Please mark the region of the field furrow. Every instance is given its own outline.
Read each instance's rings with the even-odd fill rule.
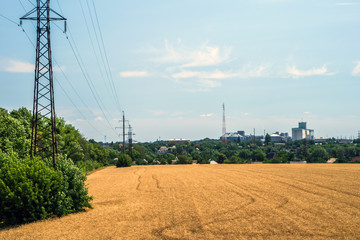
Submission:
[[[83,213],[70,215],[62,218],[56,218],[12,228],[0,230],[0,239],[360,239],[360,165],[267,165],[185,165],[163,166],[140,166],[128,168],[109,167],[88,176],[87,182],[90,194],[94,196],[93,204],[94,208]]]

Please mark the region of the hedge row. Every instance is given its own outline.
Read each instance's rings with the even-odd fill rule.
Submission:
[[[53,169],[51,161],[44,160],[37,158],[30,159],[28,156],[21,160],[14,154],[5,154],[0,152],[0,223],[8,225],[19,224],[44,219],[51,216],[63,216],[70,213],[82,211],[86,207],[91,208],[90,201],[92,197],[88,195],[88,191],[85,185],[86,176],[72,161],[60,155],[57,160],[56,169]]]

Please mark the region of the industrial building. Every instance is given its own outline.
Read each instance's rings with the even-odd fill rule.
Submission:
[[[293,141],[305,139],[310,140],[314,140],[314,130],[311,129],[307,129],[307,123],[305,122],[299,122],[298,128],[292,128],[292,139]]]
[[[245,131],[236,131],[238,132],[228,133],[223,134],[220,138],[220,140],[224,140],[225,139],[228,141],[235,142],[250,141],[254,139],[254,138],[262,141],[264,140],[264,136],[260,135],[260,136],[249,135],[245,135]]]

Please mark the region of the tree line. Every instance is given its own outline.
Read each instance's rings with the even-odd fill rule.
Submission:
[[[66,156],[72,160],[78,167],[85,171],[90,171],[99,167],[114,164],[114,158],[118,157],[120,153],[117,149],[109,147],[105,147],[99,144],[92,139],[88,140],[73,126],[66,123],[64,119],[60,118],[56,118],[56,133],[57,137],[58,153]],[[0,107],[0,151],[4,153],[12,153],[17,154],[19,158],[23,158],[29,154],[30,150],[32,125],[32,112],[24,107],[10,112]],[[39,123],[43,125],[47,123]]]
[[[104,147],[93,140],[86,140],[72,125],[68,124],[62,118],[56,118],[56,131],[58,147],[58,155],[54,169],[51,159],[47,159],[43,153],[52,146],[48,143],[44,142],[39,156],[33,157],[29,155],[30,151],[32,127],[32,114],[27,108],[21,108],[10,112],[0,107],[0,227],[25,223],[56,216],[64,216],[68,214],[82,211],[86,208],[92,208],[90,202],[92,198],[88,193],[85,183],[87,172],[102,166],[106,166],[114,163],[114,158],[118,157],[120,153],[115,148]],[[48,124],[47,120],[42,120],[37,123],[44,126]]]
[[[336,163],[350,163],[356,157],[360,156],[360,140],[355,140],[354,143],[343,144],[339,144],[336,139],[330,139],[326,142],[317,145],[313,140],[301,140],[279,144],[269,141],[262,142],[256,139],[252,141],[238,142],[229,142],[225,146],[220,140],[204,139],[204,140],[180,143],[175,144],[167,141],[159,141],[151,143],[139,143],[134,146],[131,152],[129,149],[127,152],[138,165],[157,164],[171,164],[177,158],[179,164],[191,164],[195,160],[201,164],[207,164],[211,160],[221,163],[250,163],[254,162],[273,163],[288,163],[292,161],[306,161],[309,163],[325,163],[331,158],[336,158]],[[170,150],[164,153],[157,153],[161,147],[166,147]],[[109,146],[116,147],[117,143]],[[359,160],[353,161],[358,162]]]

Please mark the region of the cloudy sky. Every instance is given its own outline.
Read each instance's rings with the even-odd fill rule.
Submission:
[[[103,141],[106,135],[108,141],[116,141],[121,111],[125,112],[136,134],[135,139],[139,141],[153,141],[157,139],[188,138],[193,140],[207,137],[217,138],[221,135],[222,123],[222,103],[226,105],[226,122],[228,131],[244,130],[249,134],[255,128],[257,133],[290,132],[302,120],[307,121],[309,128],[314,129],[316,137],[356,137],[360,126],[359,94],[360,87],[360,1],[312,0],[181,0],[126,1],[120,0],[61,0],[51,0],[52,8],[66,17],[68,29],[67,36],[63,33],[63,23],[52,24],[52,42],[54,63],[56,111],[58,115],[77,127],[85,137]],[[23,22],[22,28],[17,25],[19,18],[32,9],[34,0],[3,1],[0,16],[0,106],[9,110],[23,106],[32,108],[35,50],[32,44],[35,40],[35,28],[32,22]]]

